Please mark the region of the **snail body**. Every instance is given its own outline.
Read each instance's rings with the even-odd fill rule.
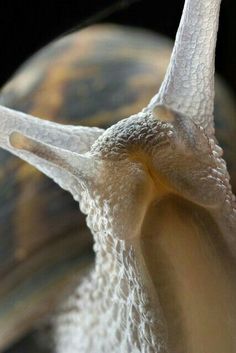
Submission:
[[[153,57],[153,53],[157,53],[159,56],[159,50],[156,39],[152,37],[149,42],[145,37],[149,35],[144,35],[147,48],[143,48],[141,53],[139,43],[144,40],[137,35],[129,29],[131,38],[136,38],[136,42],[133,44],[133,48],[126,52],[120,54],[122,57],[115,58],[118,62],[116,67],[123,67],[125,73],[130,72],[130,68],[132,67],[131,73],[127,80],[127,91],[130,94],[126,94],[126,90],[124,90],[123,99],[126,99],[126,102],[121,104],[118,99],[118,104],[117,104],[117,99],[111,100],[116,106],[112,105],[110,111],[106,110],[106,115],[104,112],[105,103],[101,109],[101,102],[103,101],[98,98],[93,101],[98,102],[99,107],[95,105],[95,110],[91,112],[92,107],[87,117],[86,116],[86,110],[89,106],[85,104],[84,111],[82,106],[82,113],[78,114],[79,110],[73,106],[67,109],[66,107],[69,107],[69,103],[60,103],[61,93],[63,87],[64,81],[63,71],[60,60],[58,60],[58,64],[61,68],[61,77],[60,72],[56,72],[55,77],[59,94],[53,89],[53,85],[47,89],[47,83],[43,87],[42,73],[41,71],[41,76],[33,75],[34,79],[38,77],[39,81],[41,85],[41,89],[37,90],[37,82],[30,80],[30,73],[28,87],[22,87],[20,83],[23,76],[21,76],[24,71],[27,72],[27,68],[20,73],[13,80],[2,92],[1,103],[12,108],[24,111],[53,120],[55,113],[59,117],[58,121],[63,123],[68,122],[73,125],[78,123],[77,116],[80,121],[79,124],[83,125],[86,121],[86,125],[96,125],[104,128],[127,116],[132,114],[147,104],[148,100],[155,92],[158,81],[157,76],[153,80],[153,71],[158,72],[157,67],[162,69],[159,84],[160,85],[163,77],[165,68],[167,63],[170,51],[168,44],[161,40],[162,46],[161,52],[163,56],[154,62]],[[46,267],[56,269],[60,268],[59,264],[66,263],[68,267],[66,271],[61,270],[58,276],[52,277],[49,281],[54,287],[51,293],[44,291],[44,288],[39,284],[39,289],[43,291],[42,298],[36,303],[38,304],[26,317],[28,321],[37,313],[41,310],[41,306],[45,303],[45,297],[48,301],[50,307],[52,302],[54,302],[55,295],[59,288],[66,282],[68,277],[71,273],[78,274],[83,268],[86,272],[91,261],[90,255],[91,243],[91,238],[86,234],[82,237],[74,236],[76,229],[82,229],[81,233],[83,233],[85,228],[84,218],[78,216],[76,209],[76,215],[75,214],[74,204],[67,202],[69,207],[65,207],[65,202],[61,202],[61,200],[66,200],[65,194],[58,192],[56,198],[64,206],[60,209],[52,210],[51,216],[52,218],[49,217],[46,223],[42,224],[42,220],[44,220],[45,205],[48,203],[49,191],[53,193],[53,188],[52,183],[47,181],[40,176],[30,167],[26,167],[22,164],[18,164],[18,166],[13,169],[23,182],[28,181],[33,185],[31,189],[30,201],[25,200],[27,205],[26,210],[31,209],[31,205],[35,204],[31,216],[36,216],[36,222],[32,223],[29,219],[29,226],[22,230],[19,239],[16,233],[13,233],[13,237],[18,240],[17,249],[13,249],[12,247],[8,247],[8,256],[6,256],[4,273],[10,273],[10,269],[18,263],[21,264],[35,257],[35,254],[40,254],[39,263],[31,262],[31,273],[36,273],[35,268],[45,267],[45,259],[43,263],[41,260],[46,258]],[[78,73],[79,81],[72,82],[71,87],[80,83],[81,81],[81,87],[79,90],[79,96],[86,103],[86,94],[91,94],[91,92],[86,86],[88,79],[85,80],[86,84],[83,81],[83,75],[86,74],[94,76],[94,72],[99,71],[105,65],[109,73],[109,63],[114,70],[114,58],[117,54],[117,47],[114,48],[114,41],[110,53],[106,51],[106,57],[99,57],[99,52],[96,50],[97,58],[95,55],[95,66],[93,60],[90,67],[87,67],[87,72],[84,68],[85,63],[82,63],[83,70],[76,68]],[[102,39],[105,43],[109,42],[109,38],[117,38],[118,45],[124,46],[124,41],[127,41],[126,31],[118,29],[114,27],[109,28],[109,31],[101,27],[99,35],[97,38],[98,29],[90,29],[83,31],[85,39],[85,42],[89,49],[96,47],[95,43],[97,39],[101,49],[102,47]],[[42,54],[30,64],[31,70],[35,66],[40,73],[40,68],[46,72],[48,72],[48,60],[47,55]],[[75,47],[68,45],[69,41],[76,41],[76,34],[66,41],[64,40],[48,50],[51,51],[51,55],[56,55],[61,46],[66,45],[69,47],[68,52],[70,55],[70,48]],[[104,82],[99,78],[93,87],[98,94],[104,91],[112,92],[106,80],[104,88]],[[11,325],[10,324],[5,333],[6,340],[2,339],[2,344],[3,346],[10,342],[13,334]],[[47,257],[46,256],[44,251],[50,244],[52,251],[58,254],[58,250],[61,246],[61,252],[55,259],[51,255]],[[225,145],[229,145],[229,151],[235,151],[234,147],[232,147],[234,140],[230,139],[223,142]],[[27,219],[23,222],[21,214],[27,214],[27,212],[21,212],[22,200],[19,204],[20,221],[25,224],[27,224]],[[60,219],[60,211],[63,216],[64,225],[58,224],[58,230],[54,228],[57,224],[58,218]],[[54,91],[54,98],[47,102],[44,95],[48,96],[49,92]],[[75,77],[75,73],[72,65],[70,65],[71,70],[66,71],[70,77]],[[22,320],[22,313],[17,312],[17,314],[14,318],[13,323],[17,320]],[[13,287],[13,293],[17,293],[18,290],[16,281],[13,286],[11,282],[9,288]],[[43,188],[47,193],[46,195],[42,194],[42,200],[38,200],[38,196]],[[65,258],[62,256],[63,250],[67,245],[68,252]],[[30,325],[26,323],[25,327],[22,328],[22,333],[27,331],[30,327]],[[22,268],[22,272],[19,277],[28,280],[28,274],[25,276]],[[11,168],[10,156],[8,161],[7,159],[4,165],[8,165]],[[229,165],[231,166],[233,175],[234,164],[232,161]],[[48,310],[48,306],[46,310],[41,312],[42,317]],[[124,83],[124,74],[118,77],[122,77],[122,86]],[[111,81],[111,87],[117,80],[117,76],[116,79]],[[102,77],[107,79],[108,75],[103,73]],[[66,232],[67,237],[66,241],[63,239],[65,232]],[[34,237],[32,240],[32,228],[34,228]],[[98,68],[96,59],[101,64],[98,70]],[[39,103],[45,102],[45,110],[43,113],[44,105]],[[37,234],[42,235],[41,239],[37,238]],[[27,191],[30,190],[28,182],[27,184]],[[68,216],[64,216],[65,208]],[[161,340],[159,341],[164,341],[164,332]],[[65,53],[64,61],[68,60]],[[16,88],[22,88],[20,93]],[[106,95],[105,101],[110,101]],[[69,121],[67,118],[67,114],[63,112],[68,112]],[[219,131],[219,138],[223,135]],[[52,71],[52,84],[54,75]],[[59,240],[62,240],[61,244],[59,247]],[[228,120],[224,123],[228,126]],[[39,201],[39,207],[35,206]],[[128,351],[130,347],[124,348]],[[150,92],[152,86],[153,93]],[[10,189],[14,191],[14,186]],[[24,202],[25,195],[23,198],[23,206]],[[29,94],[28,98],[26,99],[27,94]],[[132,69],[134,73],[132,77]],[[142,85],[138,83],[142,81]],[[70,97],[69,93],[66,97]],[[127,95],[129,99],[127,103]],[[55,219],[55,215],[57,215],[56,221]],[[5,294],[3,291],[3,299]],[[161,328],[158,332],[162,332]],[[161,349],[165,349],[161,345]],[[54,60],[52,65],[55,65]],[[73,98],[75,103],[76,98]],[[10,224],[10,221],[5,223]],[[94,124],[96,120],[98,123]],[[29,240],[31,243],[27,244]],[[31,298],[34,299],[32,294]],[[95,40],[93,37],[95,34]],[[40,76],[42,81],[40,82]],[[61,108],[61,114],[59,112]],[[40,189],[34,189],[36,187]],[[75,61],[77,62],[77,57]],[[232,128],[230,130],[232,133]],[[35,97],[33,98],[34,93]],[[115,96],[114,91],[113,94]],[[36,310],[37,307],[38,312]]]

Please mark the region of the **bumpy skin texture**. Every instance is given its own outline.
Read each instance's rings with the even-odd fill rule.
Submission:
[[[139,266],[137,262],[135,250],[132,246],[127,246],[124,241],[114,239],[114,234],[108,220],[105,232],[102,225],[96,227],[100,233],[95,234],[96,243],[95,250],[97,255],[96,268],[91,275],[85,278],[77,289],[64,304],[54,323],[55,327],[54,335],[55,345],[55,351],[59,353],[93,352],[101,353],[106,352],[120,353],[137,352],[162,353],[167,352],[166,339],[166,330],[162,320],[159,305],[155,305],[155,311],[153,311],[153,304],[150,297],[144,294],[147,288],[143,285]],[[89,226],[99,215],[97,214],[94,220],[90,219]]]
[[[169,43],[155,36],[141,32],[113,27],[98,26],[73,35],[53,45],[26,65],[19,75],[4,89],[0,98],[1,103],[37,115],[51,119],[57,118],[60,122],[108,126],[112,123],[137,111],[144,106],[155,92],[161,81],[170,53]],[[40,281],[41,276],[50,273],[49,284],[54,283],[55,293],[59,292],[55,278],[63,277],[72,271],[76,273],[81,266],[82,252],[87,256],[86,252],[90,245],[90,240],[81,233],[85,226],[82,216],[78,215],[77,207],[71,202],[70,198],[32,168],[18,161],[13,163],[13,158],[1,152],[1,157],[6,167],[2,170],[2,190],[11,189],[13,194],[4,194],[4,209],[7,202],[13,206],[4,215],[4,235],[11,231],[14,239],[8,237],[4,249],[4,259],[6,274],[13,264],[25,263],[29,266],[22,267],[22,271],[27,271],[25,276],[19,270],[16,285],[22,277],[37,290],[37,295],[41,293],[41,300],[34,307],[39,306],[38,316],[42,315],[41,304],[47,302],[46,311],[51,309],[53,301],[53,292],[49,301],[47,296],[42,295],[47,290]],[[228,130],[233,135],[232,121],[229,124],[232,109],[229,108],[230,114],[225,114],[223,102],[218,104],[216,112],[216,126],[226,149],[226,158],[230,154],[230,166],[232,171],[235,138],[227,139]],[[34,274],[34,282],[28,281],[27,274],[30,268],[27,259],[38,254],[38,261],[35,266],[40,268],[40,259],[45,258],[44,248],[48,248],[51,254],[58,253],[57,261],[53,256],[46,257],[48,267],[46,272],[38,271],[32,266],[30,272]],[[18,286],[13,294],[2,292],[3,298],[7,293],[8,301],[2,300],[3,307],[12,309],[12,298],[17,297],[22,289]],[[14,214],[15,195],[21,192],[22,193],[15,211],[15,219],[11,221],[10,217]],[[49,240],[52,246],[54,240],[63,239],[66,232],[67,236],[59,247],[49,247]],[[26,328],[19,324],[25,331],[31,324],[32,312],[26,319]],[[129,337],[124,339],[124,347],[129,348]],[[15,247],[24,251],[20,251],[13,257]],[[6,178],[9,170],[14,172],[10,178]],[[75,229],[81,229],[79,238],[75,233]],[[222,101],[222,93],[215,102]],[[5,329],[6,316],[2,316]],[[222,128],[223,114],[226,119]],[[227,107],[232,107],[230,100]],[[24,223],[24,227],[16,226]],[[49,209],[52,204],[57,206]],[[130,319],[129,313],[124,314]],[[143,337],[147,336],[144,329]],[[162,343],[159,349],[164,349]],[[11,341],[10,332],[8,340]],[[34,229],[34,237],[31,236]],[[62,271],[57,272],[61,267]],[[25,306],[29,306],[28,301]],[[124,49],[128,45],[128,49]]]
[[[222,157],[223,152],[220,146],[210,137],[208,137],[207,132],[186,116],[176,112],[171,113],[173,121],[161,121],[163,110],[155,111],[145,111],[120,122],[105,131],[94,143],[91,147],[91,152],[99,155],[102,160],[110,160],[115,161],[130,157],[134,153],[134,160],[142,161],[142,153],[146,153],[147,165],[150,163],[149,169],[157,170],[166,181],[172,191],[173,188],[185,198],[196,204],[209,208],[213,207],[212,212],[222,210],[222,218],[229,229],[229,234],[232,236],[228,238],[233,253],[235,248],[235,239],[233,231],[235,224],[236,209],[235,204],[235,197],[232,191],[230,180],[225,161]],[[109,198],[109,189],[105,196]],[[151,159],[152,163],[148,160],[147,155]],[[127,223],[130,224],[130,218]],[[117,181],[116,185],[120,185]]]
[[[235,254],[234,230],[236,226],[236,205],[230,187],[224,162],[221,157],[221,150],[214,142],[209,140],[203,129],[192,126],[191,121],[185,124],[185,117],[179,117],[175,113],[175,120],[172,124],[160,121],[150,112],[131,117],[111,127],[92,146],[91,157],[103,162],[98,168],[99,181],[87,184],[88,191],[80,196],[80,208],[87,216],[87,223],[93,233],[95,242],[96,266],[92,274],[83,281],[71,297],[65,303],[55,322],[55,338],[56,352],[126,352],[173,352],[168,347],[168,336],[158,300],[158,292],[153,295],[153,288],[140,249],[141,226],[149,201],[147,196],[152,194],[148,188],[149,183],[145,166],[166,177],[170,189],[177,191],[187,199],[206,207],[218,223],[231,251]],[[145,161],[142,165],[142,159],[135,156],[144,154]],[[188,191],[184,185],[188,184],[192,187]],[[216,213],[211,211],[212,205],[216,208]],[[205,183],[206,189],[201,190]],[[142,206],[140,210],[138,200]],[[186,350],[182,347],[181,352]]]
[[[214,84],[214,58],[215,54],[214,50],[216,41],[218,25],[218,16],[221,0],[207,0],[203,2],[197,0],[187,0],[185,4],[172,55],[171,61],[168,70],[168,74],[161,87],[157,100],[161,103],[165,104],[174,110],[184,112],[207,131],[208,134],[214,134],[213,125]],[[192,44],[190,48],[189,44],[190,40]],[[188,93],[191,92],[191,100]]]
[[[205,209],[217,227],[227,252],[227,258],[235,260],[235,240],[236,216],[235,199],[232,193],[225,164],[221,157],[222,151],[203,129],[182,114],[169,111],[164,107],[157,107],[154,112],[144,112],[124,120],[114,125],[99,136],[92,145],[89,151],[83,154],[57,147],[52,143],[57,143],[57,130],[47,131],[47,123],[1,107],[1,146],[37,167],[63,187],[71,192],[80,203],[81,210],[87,215],[87,223],[94,236],[96,261],[92,275],[80,283],[76,292],[64,306],[64,311],[54,323],[55,329],[55,348],[57,352],[100,352],[121,351],[127,353],[134,349],[137,352],[172,352],[169,346],[167,331],[159,302],[158,291],[154,287],[141,248],[141,238],[146,239],[146,234],[142,227],[144,219],[151,205],[159,203],[165,196],[177,195],[191,203],[195,213],[194,204]],[[16,114],[22,123],[17,125],[18,139],[13,134]],[[230,326],[230,333],[226,332],[226,340],[235,346]],[[29,126],[39,126],[36,134]],[[215,229],[206,224],[209,234]],[[70,129],[73,135],[73,128],[61,127],[61,129]],[[45,131],[39,131],[45,123]],[[233,328],[236,319],[233,312]],[[227,353],[235,351],[227,347]],[[231,310],[231,301],[226,309]],[[64,179],[64,173],[68,173],[68,177]],[[73,179],[73,189],[69,188]],[[66,156],[65,165],[61,162]],[[187,347],[189,342],[183,342]]]

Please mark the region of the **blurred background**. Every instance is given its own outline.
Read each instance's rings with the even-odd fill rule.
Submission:
[[[2,85],[13,73],[21,63],[37,50],[63,33],[75,28],[79,28],[84,27],[89,24],[100,22],[112,22],[146,28],[161,33],[174,39],[183,6],[184,0],[156,0],[155,2],[148,0],[130,0],[106,1],[102,0],[72,1],[46,1],[48,2],[36,1],[29,2],[23,1],[8,1],[0,0],[0,32],[1,54],[0,59],[1,63],[0,78],[0,85]],[[236,68],[235,64],[236,52],[235,46],[236,42],[236,0],[223,0],[221,9],[220,26],[217,47],[216,65],[217,71],[230,85],[232,89],[236,92]]]

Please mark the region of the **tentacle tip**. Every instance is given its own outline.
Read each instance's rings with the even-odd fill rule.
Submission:
[[[22,134],[16,131],[15,131],[11,133],[9,137],[9,143],[10,143],[12,147],[19,149],[27,149],[27,147],[29,144],[28,138]]]

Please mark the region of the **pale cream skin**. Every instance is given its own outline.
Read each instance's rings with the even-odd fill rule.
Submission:
[[[214,82],[214,58],[220,0],[186,0],[185,5],[170,64],[159,92],[142,112],[118,123],[105,131],[101,129],[67,126],[44,121],[1,107],[0,112],[0,146],[32,164],[71,193],[87,216],[87,223],[93,233],[95,242],[96,264],[89,277],[84,279],[64,305],[64,310],[55,321],[55,351],[59,353],[92,352],[106,352],[231,353],[236,352],[236,304],[235,257],[236,207],[221,149],[214,138],[213,114]]]

